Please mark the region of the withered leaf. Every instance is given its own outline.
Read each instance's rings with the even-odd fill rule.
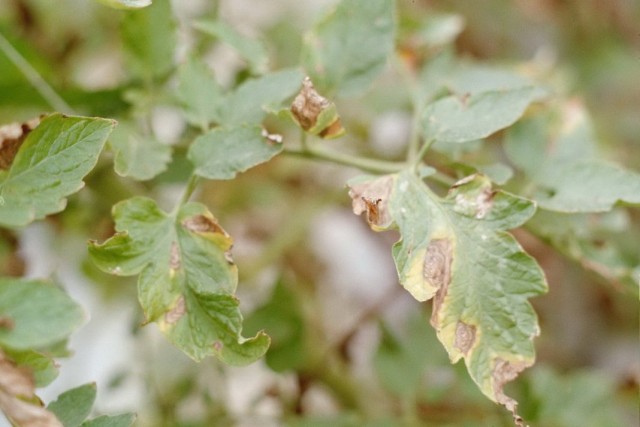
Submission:
[[[344,134],[345,130],[342,126],[334,104],[317,92],[311,80],[307,75],[303,81],[301,90],[294,100],[291,106],[291,112],[298,123],[305,131],[323,138],[333,138],[338,137]]]
[[[0,350],[0,410],[16,425],[23,427],[63,427],[61,422],[55,416],[55,415],[42,406],[35,394],[35,387],[34,380],[31,374],[28,370],[19,367]]]

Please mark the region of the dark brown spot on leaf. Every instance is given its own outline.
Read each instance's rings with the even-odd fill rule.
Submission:
[[[23,123],[14,123],[2,126],[0,126],[0,169],[4,170],[9,169],[20,147],[29,134],[40,122],[40,118],[35,118]]]
[[[165,314],[165,319],[166,323],[170,324],[174,324],[178,322],[182,318],[186,312],[186,306],[185,301],[183,296],[180,296],[175,305],[172,309]]]
[[[215,341],[213,344],[213,348],[217,353],[221,352],[224,346],[222,342],[218,341]]]
[[[505,384],[515,379],[529,364],[524,362],[516,363],[515,364],[497,357],[492,374],[492,383],[497,402],[503,405],[512,413],[515,425],[518,427],[524,427],[525,425],[524,420],[517,414],[517,401],[505,395],[503,389]]]
[[[170,252],[170,263],[169,261],[170,268],[174,270],[178,270],[181,266],[180,254],[179,249],[177,242],[173,241],[171,245]]]
[[[452,246],[450,241],[446,239],[434,239],[429,244],[425,256],[423,271],[424,278],[434,286],[438,288],[434,300],[431,321],[432,325],[437,328],[438,323],[437,318],[440,308],[448,292],[448,288],[451,281],[451,267],[453,255],[452,254]]]
[[[388,201],[393,185],[393,178],[389,176],[385,176],[365,183],[352,185],[348,195],[352,198],[352,207],[353,211],[357,216],[365,212],[367,221],[372,228],[384,229],[390,226],[392,221],[390,213],[388,209]]]
[[[197,215],[186,219],[181,224],[188,230],[197,233],[219,233],[227,236],[227,234],[221,226],[217,222],[215,219],[204,215]]]
[[[476,326],[467,324],[459,320],[456,326],[456,330],[454,346],[459,350],[466,356],[469,351],[473,346],[475,342],[476,336]]]

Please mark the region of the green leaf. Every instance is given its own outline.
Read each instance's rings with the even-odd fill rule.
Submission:
[[[114,167],[115,171],[121,176],[130,177],[141,181],[148,180],[153,178],[165,170],[171,159],[171,147],[167,145],[162,144],[153,138],[140,135],[132,125],[124,123],[120,123],[109,138],[109,144],[115,154]]]
[[[55,414],[58,419],[63,423],[64,427],[77,427],[89,416],[96,397],[96,383],[89,383],[69,390],[59,395],[57,399],[49,404],[47,409]]]
[[[132,11],[125,14],[122,22],[121,33],[129,64],[137,74],[147,80],[163,77],[171,71],[174,65],[174,52],[176,45],[175,26],[169,0],[156,0],[153,5],[144,9]]]
[[[46,116],[35,129],[30,132],[17,153],[9,170],[5,172],[0,172],[0,225],[10,227],[22,226],[53,213],[61,212],[67,203],[65,197],[80,190],[84,184],[82,178],[92,170],[96,163],[107,137],[115,125],[115,121],[106,119],[65,116],[57,113]]]
[[[62,290],[50,282],[34,280],[0,278],[0,318],[4,319],[4,326],[0,328],[0,344],[18,350],[25,350],[42,347],[53,344],[65,338],[83,322],[83,314],[81,308]]]
[[[82,427],[128,427],[132,426],[136,419],[135,414],[122,414],[120,415],[112,416],[108,416],[104,415],[85,422],[82,425]]]
[[[395,31],[395,2],[391,0],[341,0],[333,12],[317,24],[313,30],[306,35],[303,51],[303,64],[321,93],[332,93],[336,91],[341,95],[356,95],[363,92],[383,70],[388,56],[393,52]]]
[[[258,126],[242,126],[230,128],[217,128],[203,135],[199,136],[189,148],[188,157],[195,166],[195,174],[208,179],[233,179],[238,172],[243,172],[259,164],[267,161],[282,151],[282,144],[274,142],[267,138],[263,130]]]
[[[152,4],[152,0],[97,0],[97,1],[113,8],[120,9],[137,9],[146,7]]]
[[[504,394],[502,387],[534,362],[534,349],[532,341],[539,331],[535,314],[527,299],[545,292],[547,287],[542,270],[506,230],[520,226],[534,214],[535,206],[531,201],[492,188],[488,179],[480,175],[471,176],[455,184],[445,198],[440,198],[412,173],[406,171],[396,175],[360,179],[350,183],[354,214],[366,213],[367,219],[373,230],[398,229],[402,238],[393,246],[393,255],[402,285],[419,301],[434,299],[431,321],[453,364],[463,357],[471,377],[485,395],[516,413],[516,402]]]
[[[194,57],[190,57],[185,63],[181,65],[178,71],[178,96],[184,107],[185,116],[190,123],[206,130],[210,122],[221,122],[219,110],[222,106],[224,99],[222,89],[217,83],[211,71],[205,63]]]
[[[547,115],[533,118],[511,129],[505,143],[505,150],[511,161],[527,174],[532,183],[530,190],[541,208],[553,211],[573,213],[582,212],[604,212],[609,210],[619,201],[640,205],[640,173],[627,170],[602,158],[598,151],[590,118],[581,105],[573,103],[564,106],[560,114],[560,126],[553,126],[558,117]]]
[[[7,355],[19,366],[27,368],[33,375],[36,387],[39,388],[44,387],[51,383],[58,375],[59,372],[56,363],[49,353],[40,352],[32,350],[27,350],[17,351],[6,348],[4,350]]]
[[[226,126],[232,126],[242,124],[260,124],[269,112],[279,110],[283,101],[293,96],[300,89],[304,75],[297,69],[287,69],[267,74],[259,78],[247,80],[233,92],[228,95],[226,102],[221,111],[220,123]]]
[[[261,41],[247,37],[239,33],[232,27],[221,21],[201,21],[194,24],[195,28],[216,38],[230,45],[237,51],[239,55],[247,61],[252,72],[260,74],[266,71],[268,63],[268,57],[266,47]]]
[[[196,361],[213,354],[228,364],[241,365],[253,362],[265,353],[269,344],[269,337],[261,332],[251,339],[241,337],[242,319],[234,293],[237,285],[237,269],[231,258],[230,252],[232,241],[205,206],[197,203],[188,203],[172,214],[167,214],[159,209],[152,199],[137,197],[116,204],[113,213],[118,233],[101,245],[90,241],[89,252],[96,265],[104,271],[123,276],[138,274],[138,296],[148,322],[155,321],[170,341]]]
[[[302,368],[309,362],[310,350],[307,344],[305,323],[301,311],[301,303],[294,292],[292,292],[286,284],[280,281],[276,285],[269,301],[264,305],[253,312],[246,322],[246,330],[251,331],[258,331],[263,328],[271,338],[271,345],[266,355],[266,361],[269,367],[277,372],[294,371]]]
[[[527,107],[538,97],[536,89],[532,87],[528,87],[512,90],[483,92],[466,96],[451,96],[440,99],[426,106],[422,116],[421,123],[426,140],[442,141],[454,143],[460,143],[485,138],[498,131],[511,125],[523,115]]]

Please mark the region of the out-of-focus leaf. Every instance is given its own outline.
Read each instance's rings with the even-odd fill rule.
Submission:
[[[409,319],[408,336],[404,339],[394,336],[392,332],[383,325],[382,330],[382,339],[373,360],[377,375],[385,387],[397,396],[415,396],[425,379],[425,370],[430,364],[443,357],[446,362],[446,354],[434,348],[437,343],[433,334],[429,335],[425,329],[429,327],[421,316],[415,316]]]
[[[227,96],[226,102],[221,109],[221,124],[228,126],[243,124],[257,124],[261,123],[269,111],[277,111],[281,109],[283,101],[292,97],[300,88],[304,76],[299,69],[289,69],[267,74],[256,79],[249,79]]]
[[[222,107],[224,96],[221,88],[216,81],[212,73],[206,64],[200,60],[194,57],[190,57],[185,63],[181,65],[178,71],[178,76],[179,82],[177,94],[183,105],[186,118],[192,124],[205,129],[210,122],[216,122],[220,123],[220,118],[221,114],[219,110]]]
[[[282,144],[272,141],[260,126],[240,126],[231,128],[218,128],[198,137],[190,147],[188,157],[195,166],[195,174],[208,179],[233,179],[239,172],[243,172],[254,166],[267,161],[282,151]]]
[[[525,172],[533,184],[531,192],[541,208],[559,212],[604,212],[610,210],[616,202],[621,201],[633,204],[640,204],[640,173],[632,172],[601,158],[598,153],[591,122],[587,114],[579,103],[575,102],[566,105],[560,115],[561,128],[553,127],[553,117],[538,117],[515,127],[509,134],[505,144],[505,150],[511,161]]]
[[[168,214],[160,210],[152,199],[137,197],[116,204],[113,211],[117,233],[101,245],[90,241],[89,252],[98,267],[109,273],[124,276],[139,274],[138,285],[139,298],[148,322],[155,322],[170,341],[196,361],[213,354],[228,364],[241,365],[253,362],[265,353],[269,344],[269,337],[261,332],[249,339],[241,337],[242,317],[238,308],[239,302],[234,295],[237,284],[237,269],[231,258],[230,252],[232,240],[205,206],[197,203],[187,203],[175,212]]]
[[[175,25],[169,0],[156,0],[152,6],[143,9],[127,12],[124,17],[121,30],[122,37],[127,54],[127,59],[136,74],[148,80],[165,76],[174,67],[174,51],[176,46]]]
[[[453,364],[463,357],[471,377],[487,397],[504,405],[516,416],[517,402],[504,394],[502,387],[534,362],[534,349],[532,340],[539,332],[535,313],[527,299],[546,292],[547,286],[541,269],[506,230],[520,226],[534,214],[535,207],[532,202],[505,192],[492,190],[488,178],[478,175],[468,177],[453,186],[445,199],[433,194],[413,173],[407,172],[375,178],[360,178],[350,183],[354,214],[365,214],[373,230],[399,229],[401,239],[393,246],[393,255],[402,285],[419,301],[434,299],[431,321]]]
[[[93,118],[65,116],[61,114],[51,114],[43,119],[37,127],[30,132],[21,146],[7,171],[0,171],[0,225],[11,227],[21,226],[52,213],[56,213],[64,209],[66,202],[65,197],[78,191],[84,185],[82,178],[92,170],[107,138],[115,125],[113,120]]]
[[[623,417],[613,398],[615,394],[615,385],[611,379],[594,372],[577,372],[567,375],[560,375],[545,367],[537,367],[529,376],[531,387],[532,399],[535,403],[534,414],[531,419],[533,425],[568,427],[578,426],[585,427],[616,426],[628,425]]]
[[[152,0],[97,0],[97,1],[111,7],[118,9],[138,9],[146,7],[152,4]]]
[[[129,177],[142,181],[148,180],[153,178],[165,170],[171,158],[171,147],[161,143],[151,137],[143,136],[136,131],[135,127],[126,123],[120,123],[109,138],[109,144],[115,154],[114,166],[115,172],[122,176]]]
[[[13,424],[23,427],[63,427],[63,424],[56,418],[54,414],[40,405],[35,394],[34,382],[29,372],[22,368],[17,367],[13,361],[6,357],[6,356],[0,348],[0,409]]]
[[[511,125],[521,117],[526,109],[537,97],[535,88],[527,87],[514,90],[500,91],[489,91],[467,96],[451,96],[440,99],[425,107],[421,121],[425,139],[429,140],[459,143],[485,138],[494,133]]]
[[[50,282],[31,280],[0,278],[0,317],[3,321],[3,325],[0,329],[0,344],[17,350],[25,350],[43,347],[53,344],[65,338],[83,322],[83,314],[81,308],[62,290]]]
[[[87,418],[90,413],[96,397],[96,383],[89,383],[66,391],[58,396],[56,400],[50,403],[47,408],[50,411],[55,414],[65,427],[78,427]]]
[[[294,371],[303,368],[309,359],[309,349],[306,340],[306,326],[300,310],[301,303],[293,292],[282,282],[277,282],[269,301],[263,306],[254,311],[245,322],[245,329],[249,332],[256,332],[262,329],[271,336],[271,345],[266,355],[266,361],[269,367],[277,372]]]
[[[202,21],[194,23],[194,27],[232,46],[248,63],[253,73],[262,73],[266,71],[268,63],[268,56],[266,48],[260,40],[253,39],[241,34],[229,25],[221,21]]]
[[[39,388],[44,387],[51,383],[58,375],[59,372],[55,360],[50,356],[48,350],[46,355],[42,352],[31,350],[24,350],[18,351],[7,348],[5,348],[5,353],[15,362],[17,366],[24,367],[30,370],[34,379],[35,387]]]
[[[108,416],[104,415],[85,422],[82,425],[82,427],[128,427],[132,426],[136,419],[135,414],[120,414],[122,415]]]
[[[393,52],[395,31],[395,3],[391,0],[341,0],[333,12],[317,24],[313,30],[306,35],[303,51],[303,63],[309,75],[323,93],[337,93],[344,96],[362,94],[384,68],[387,58]]]

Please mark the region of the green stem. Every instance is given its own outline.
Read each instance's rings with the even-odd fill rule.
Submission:
[[[190,198],[195,190],[199,182],[199,178],[196,174],[192,174],[189,179],[186,185],[184,192],[181,197],[176,209],[188,202]]]
[[[412,162],[411,163],[413,164],[414,168],[417,168],[419,164],[420,164],[433,143],[434,142],[435,142],[432,138],[431,140],[425,141],[415,156]]]
[[[55,111],[69,114],[73,114],[73,109],[55,91],[29,63],[11,44],[1,33],[0,36],[0,49],[7,57],[22,73],[29,82],[39,93],[42,97]]]
[[[289,148],[285,149],[284,153],[295,156],[313,159],[323,160],[347,166],[351,166],[368,172],[385,174],[398,172],[407,167],[406,162],[392,162],[354,156],[337,152],[320,146],[308,145],[306,149],[295,149]]]

